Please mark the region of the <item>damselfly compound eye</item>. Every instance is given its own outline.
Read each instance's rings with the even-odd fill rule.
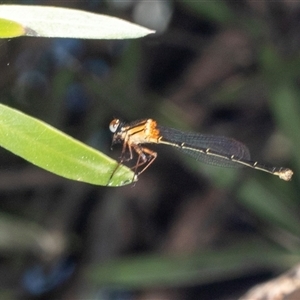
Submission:
[[[117,130],[120,124],[120,120],[119,119],[115,119],[112,121],[111,122],[109,126],[110,131],[113,133],[115,133]]]

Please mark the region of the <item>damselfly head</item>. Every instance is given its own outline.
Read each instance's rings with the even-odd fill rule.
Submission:
[[[112,120],[109,126],[110,131],[113,133],[115,133],[118,129],[121,123],[119,119],[115,119],[113,120]]]
[[[124,126],[124,122],[120,121],[120,119],[113,119],[109,125],[109,128],[110,130],[113,134],[111,149],[113,145],[117,144],[122,142],[124,138],[122,137],[123,135],[122,127]]]

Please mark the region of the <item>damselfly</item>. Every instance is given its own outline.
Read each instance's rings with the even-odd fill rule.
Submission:
[[[200,134],[196,133],[184,132],[176,129],[159,126],[155,120],[151,119],[146,119],[127,123],[123,122],[118,119],[114,119],[109,126],[110,130],[113,134],[112,145],[119,143],[123,143],[122,153],[121,155],[120,164],[124,162],[133,159],[133,151],[137,152],[138,158],[133,170],[137,176],[144,172],[154,161],[157,157],[157,153],[143,146],[145,144],[162,144],[172,146],[191,156],[197,160],[206,163],[218,166],[227,167],[233,167],[246,166],[275,175],[284,180],[289,182],[294,172],[289,168],[267,166],[256,161],[250,160],[250,153],[247,147],[240,142],[230,138],[219,136]],[[129,155],[125,156],[128,150]],[[139,167],[142,170],[138,171]]]

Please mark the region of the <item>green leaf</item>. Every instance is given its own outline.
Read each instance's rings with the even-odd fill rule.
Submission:
[[[9,20],[4,19],[0,19],[0,38],[10,38],[24,35],[25,33],[25,28],[20,24],[16,22]]]
[[[6,252],[8,253],[17,252],[34,252],[39,251],[39,253],[48,256],[53,254],[53,248],[49,247],[49,243],[47,243],[47,239],[54,242],[55,236],[57,239],[57,235],[55,232],[46,229],[36,223],[25,220],[5,214],[1,213],[0,216],[0,250],[2,254]],[[61,239],[55,240],[55,245],[59,245],[61,241],[65,237],[61,236]]]
[[[186,255],[176,255],[171,256],[163,255],[148,255],[133,257],[122,258],[104,262],[98,265],[90,267],[87,276],[94,282],[101,286],[115,286],[136,289],[178,286],[185,286],[193,284],[209,284],[239,278],[244,275],[254,272],[258,268],[286,268],[291,266],[299,260],[300,252],[291,253],[279,249],[270,245],[262,245],[261,240],[252,241],[247,240],[241,245],[236,245],[234,247],[217,251],[203,251]]]
[[[203,18],[216,22],[224,23],[228,23],[232,22],[235,18],[235,16],[233,12],[225,2],[221,1],[182,1],[180,4],[184,6],[189,10],[200,15]]]
[[[22,24],[26,29],[25,35],[29,36],[50,37],[60,37],[94,39],[121,39],[138,38],[155,32],[154,31],[138,25],[113,17],[72,9],[56,7],[17,5],[0,5],[0,18],[11,20]]]
[[[294,208],[290,208],[286,203],[285,197],[287,197],[285,194],[281,195],[280,191],[276,190],[276,187],[273,187],[273,191],[266,188],[264,184],[258,181],[254,180],[249,180],[242,185],[239,190],[239,201],[245,205],[248,209],[252,211],[265,222],[269,223],[270,225],[277,226],[297,236],[300,236],[300,224],[298,216]]]
[[[133,172],[125,166],[119,166],[116,170],[117,162],[100,152],[88,146],[45,123],[16,110],[0,104],[0,146],[44,169],[66,178],[98,185],[120,186],[131,183],[134,176]],[[116,171],[111,181],[110,178],[115,170]]]
[[[260,58],[264,77],[268,88],[270,108],[274,116],[277,125],[289,139],[292,145],[292,150],[294,153],[295,163],[295,173],[299,173],[300,169],[300,162],[298,152],[300,145],[300,139],[299,132],[300,122],[299,118],[300,110],[299,99],[300,95],[297,81],[300,74],[299,64],[300,60],[298,56],[287,59],[281,56],[272,45],[267,45],[260,50]]]

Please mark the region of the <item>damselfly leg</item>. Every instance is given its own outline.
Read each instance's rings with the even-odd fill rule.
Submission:
[[[131,169],[133,170],[134,174],[133,179],[132,177],[132,182],[134,182],[137,177],[141,174],[153,163],[157,156],[157,153],[145,147],[135,144],[130,144],[127,142],[126,144],[125,140],[122,147],[122,151],[119,162],[109,178],[109,182],[110,182],[118,168],[125,162],[133,159],[133,149],[137,154],[137,160],[135,164]],[[138,169],[142,167],[143,167],[140,171]]]

